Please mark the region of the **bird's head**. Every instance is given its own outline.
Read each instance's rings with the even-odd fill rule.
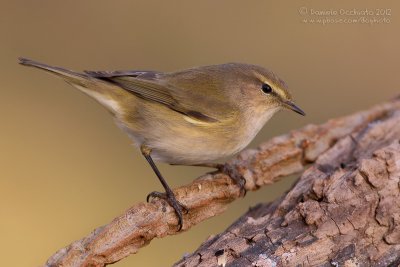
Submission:
[[[243,105],[251,106],[254,109],[260,112],[266,112],[277,111],[281,109],[288,109],[304,116],[305,112],[294,103],[285,83],[285,82],[278,77],[272,72],[260,66],[237,63],[227,64],[234,74],[230,82],[233,82],[232,87],[236,88],[236,92],[235,97],[240,98]]]

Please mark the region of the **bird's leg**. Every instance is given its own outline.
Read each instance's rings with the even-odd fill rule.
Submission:
[[[228,175],[240,188],[240,195],[244,197],[245,196],[247,191],[246,191],[245,187],[246,181],[244,177],[238,171],[238,170],[231,165],[226,163],[225,164],[215,163],[204,163],[202,164],[196,164],[191,166],[193,166],[206,167],[218,169],[219,171]]]
[[[182,230],[183,223],[183,219],[182,214],[183,210],[187,214],[188,210],[184,205],[177,201],[175,196],[173,192],[159,171],[151,157],[151,149],[144,145],[141,145],[141,152],[148,162],[157,176],[159,180],[165,189],[165,193],[154,191],[147,195],[147,202],[149,202],[150,198],[159,198],[163,199],[167,201],[171,207],[173,207],[178,218],[178,227],[179,225],[178,231]]]

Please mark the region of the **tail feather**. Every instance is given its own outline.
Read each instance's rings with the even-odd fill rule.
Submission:
[[[105,81],[100,80],[81,73],[76,72],[62,68],[48,65],[24,58],[19,58],[19,63],[22,65],[38,68],[44,70],[61,77],[68,83],[88,95],[95,99],[104,106],[110,111],[114,114],[120,112],[119,100],[125,96],[129,97],[129,93],[123,89]]]
[[[42,69],[67,79],[68,82],[74,82],[69,80],[66,78],[69,78],[73,80],[76,79],[80,80],[89,78],[87,75],[76,72],[59,67],[47,65],[36,61],[25,58],[19,58],[19,64],[26,66],[34,67],[37,68]]]

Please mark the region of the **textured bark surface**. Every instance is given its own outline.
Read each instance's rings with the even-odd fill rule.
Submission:
[[[259,205],[249,211],[224,232],[207,240],[199,249],[176,264],[176,266],[319,266],[400,266],[400,110],[386,113],[361,127],[357,127],[350,133],[339,138],[334,145],[316,158],[315,162],[306,170],[293,188],[284,196],[272,203]]]
[[[200,264],[206,266],[226,262],[236,265],[272,266],[320,263],[329,259],[333,262],[345,259],[361,262],[381,262],[385,267],[384,260],[388,262],[398,259],[399,248],[397,244],[400,237],[397,226],[400,222],[398,197],[399,189],[399,118],[400,100],[397,99],[349,116],[331,120],[321,125],[310,125],[285,135],[274,138],[255,149],[244,151],[228,163],[246,178],[246,189],[251,191],[272,183],[285,176],[302,171],[310,165],[297,184],[287,195],[271,204],[260,205],[250,211],[224,233],[207,241],[199,250],[182,261],[178,265],[196,266]],[[177,234],[177,219],[172,208],[162,200],[154,200],[150,203],[138,203],[107,225],[98,228],[89,235],[58,251],[47,261],[46,266],[104,266],[118,261],[146,245],[154,238]],[[223,212],[228,204],[240,196],[240,190],[226,174],[215,172],[200,177],[188,185],[173,190],[178,200],[190,209],[184,216],[184,231],[200,222]]]

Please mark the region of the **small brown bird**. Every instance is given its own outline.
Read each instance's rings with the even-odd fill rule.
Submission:
[[[152,71],[87,71],[80,73],[44,64],[20,57],[20,64],[34,67],[48,71],[61,77],[68,83],[95,99],[109,110],[114,117],[117,125],[127,133],[149,163],[165,189],[166,193],[153,192],[148,195],[147,200],[151,197],[164,198],[174,209],[178,218],[179,231],[183,226],[182,213],[186,208],[176,200],[175,196],[156,166],[153,160],[178,165],[213,166],[219,168],[224,165],[211,163],[221,158],[235,154],[245,148],[270,118],[280,109],[289,109],[305,116],[303,111],[293,103],[285,83],[269,70],[259,66],[237,63],[198,67],[186,70],[168,73]],[[244,190],[244,179],[235,175],[230,175]],[[221,168],[229,173],[229,169]]]

